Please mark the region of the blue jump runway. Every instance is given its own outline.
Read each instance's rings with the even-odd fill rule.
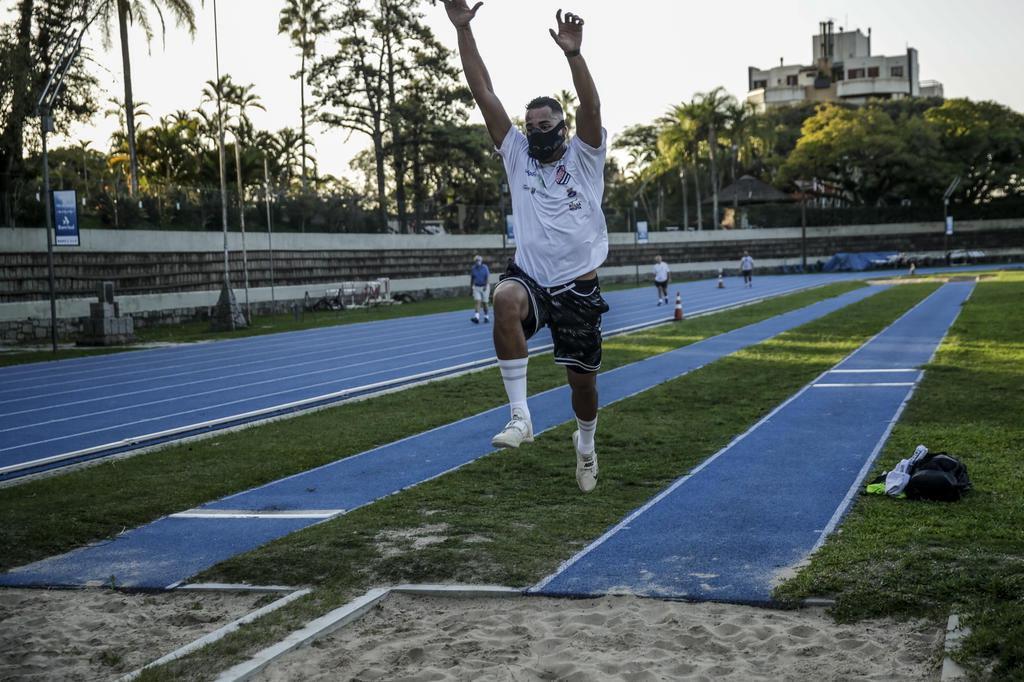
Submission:
[[[0,576],[0,586],[80,586],[113,583],[122,587],[142,589],[165,589],[214,564],[299,529],[352,510],[458,468],[491,452],[490,438],[507,420],[507,407],[503,406],[450,424],[157,521],[104,542],[22,567]],[[884,287],[864,288],[602,374],[600,381],[602,406],[620,400],[703,366],[719,358],[867,298]],[[529,398],[537,434],[572,419],[566,386]]]
[[[745,434],[620,523],[530,591],[551,596],[584,596],[624,593],[655,597],[770,604],[773,584],[781,572],[805,558],[833,530],[851,502],[923,371],[918,368],[929,360],[974,286],[969,283],[947,284],[831,370],[818,378]]]
[[[199,344],[0,368],[0,480],[302,409],[493,363],[489,325],[471,325],[468,311],[389,320]],[[701,313],[837,281],[852,275],[794,275],[757,278],[754,289],[745,289],[731,281],[726,289],[717,289],[712,281],[689,282],[671,287],[682,294],[686,314]],[[611,309],[604,322],[606,334],[662,322],[672,317],[672,306],[656,307],[653,287],[608,293]],[[531,353],[550,348],[550,335],[545,329],[530,342]]]

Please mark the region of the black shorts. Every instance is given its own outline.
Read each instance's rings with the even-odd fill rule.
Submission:
[[[596,372],[600,368],[602,355],[601,316],[610,309],[601,295],[598,279],[578,280],[554,287],[543,287],[510,261],[505,273],[500,278],[499,286],[503,281],[516,281],[526,289],[529,302],[529,314],[522,324],[525,336],[528,340],[542,327],[546,325],[550,328],[554,344],[554,361],[580,373]]]

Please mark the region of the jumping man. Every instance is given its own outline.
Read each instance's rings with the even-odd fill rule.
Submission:
[[[600,292],[596,271],[608,254],[608,235],[602,205],[607,136],[602,126],[598,94],[581,50],[583,19],[571,13],[556,12],[557,31],[548,31],[566,58],[579,101],[576,113],[577,135],[569,138],[561,105],[551,97],[537,97],[526,106],[524,133],[515,128],[495,92],[469,26],[483,2],[478,2],[470,9],[465,0],[443,0],[449,17],[457,30],[459,50],[466,79],[504,164],[512,199],[516,252],[494,293],[494,344],[510,405],[511,420],[492,440],[494,447],[513,448],[533,440],[532,420],[527,403],[527,339],[547,324],[553,336],[555,362],[566,367],[578,429],[572,436],[577,459],[576,478],[581,491],[591,492],[597,484],[598,468],[595,441],[598,407],[596,373],[601,365],[601,316],[609,309]]]

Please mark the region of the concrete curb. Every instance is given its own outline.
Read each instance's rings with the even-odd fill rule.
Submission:
[[[250,679],[280,657],[296,649],[309,644],[359,619],[393,592],[430,596],[465,597],[479,597],[486,598],[522,596],[523,590],[500,586],[426,585],[401,585],[388,588],[373,588],[360,597],[312,621],[283,640],[258,652],[250,659],[223,672],[216,678],[218,682],[242,682]]]
[[[308,588],[294,591],[286,596],[256,610],[198,639],[138,669],[119,678],[117,682],[129,682],[139,677],[144,669],[161,665],[185,656],[195,651],[221,639],[239,628],[308,594],[312,591]],[[231,586],[224,586],[219,589],[232,589]]]
[[[950,654],[959,648],[961,640],[970,634],[970,629],[960,624],[959,614],[951,614],[948,619],[944,644],[944,657],[941,672],[941,682],[949,682],[968,679],[967,671],[952,659]]]

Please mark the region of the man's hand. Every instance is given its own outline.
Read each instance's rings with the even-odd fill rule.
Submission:
[[[572,13],[566,13],[564,21],[563,20],[560,8],[556,14],[556,19],[558,26],[557,34],[553,29],[549,29],[550,34],[558,46],[566,53],[575,52],[579,52],[582,41],[582,28],[584,24],[584,20],[580,17]]]
[[[450,20],[456,28],[465,28],[469,26],[483,2],[477,2],[470,10],[466,0],[442,0]]]

